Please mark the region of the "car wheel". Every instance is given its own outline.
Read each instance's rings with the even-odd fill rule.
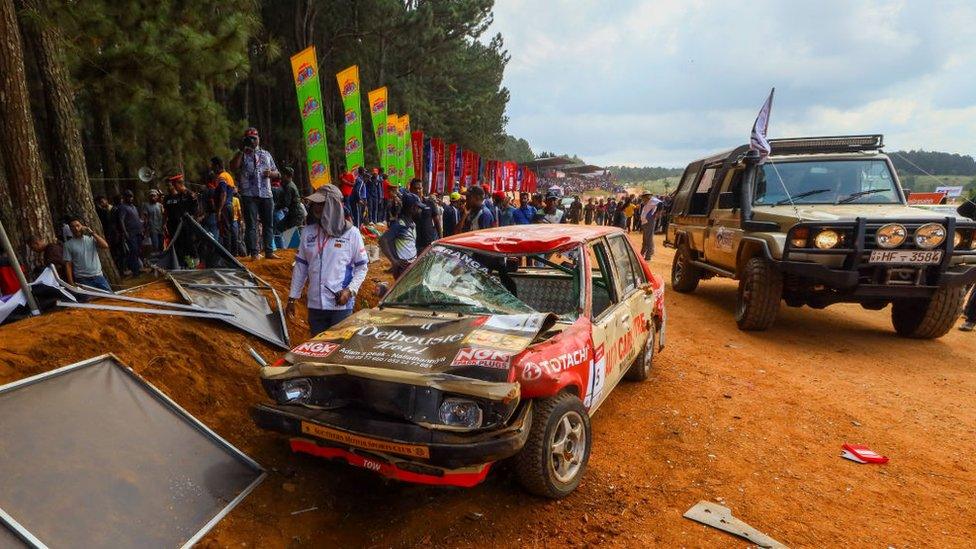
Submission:
[[[766,330],[774,323],[782,296],[782,274],[776,270],[770,261],[760,257],[749,259],[746,265],[739,283],[735,319],[739,328],[745,331],[759,331]]]
[[[700,268],[692,264],[692,259],[690,249],[686,243],[679,244],[679,246],[673,258],[671,276],[671,285],[674,290],[681,293],[691,293],[697,288],[702,276],[702,272]]]
[[[944,336],[953,326],[961,313],[965,300],[967,287],[963,286],[939,288],[929,300],[909,300],[895,301],[892,306],[892,323],[898,335],[909,338],[920,339],[934,339]]]
[[[653,322],[650,327],[648,338],[640,355],[637,356],[624,375],[625,379],[631,381],[643,381],[647,379],[651,371],[656,350],[657,344],[657,333]]]
[[[591,433],[589,417],[579,398],[571,393],[564,392],[554,397],[539,400],[534,403],[532,424],[527,443],[515,457],[515,468],[518,479],[524,488],[532,494],[552,499],[558,499],[566,496],[577,488],[585,471],[591,448]]]

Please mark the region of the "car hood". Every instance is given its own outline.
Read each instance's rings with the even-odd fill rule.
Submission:
[[[788,204],[780,206],[753,206],[754,219],[759,220],[782,222],[796,221],[797,217],[804,221],[853,221],[859,217],[871,220],[908,220],[915,221],[930,220],[935,221],[944,220],[946,216],[919,208],[898,204],[879,204],[797,205],[795,209]],[[967,219],[954,214],[958,221]]]
[[[550,329],[555,324],[556,316],[550,313],[503,315],[461,315],[453,313],[435,313],[401,309],[371,309],[360,311],[333,327],[291,350],[285,357],[292,364],[317,364],[401,371],[416,374],[449,374],[487,381],[503,381],[508,379],[513,358],[533,343],[538,335]]]

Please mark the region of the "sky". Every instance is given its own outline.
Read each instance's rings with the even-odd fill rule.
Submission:
[[[777,88],[770,120],[769,137],[885,133],[886,149],[922,149],[976,154],[976,1],[780,1],[718,2],[691,0],[496,0],[492,33],[501,33],[511,58],[503,82],[510,91],[508,133],[528,140],[534,151],[576,154],[592,164],[683,167],[694,159],[747,142],[754,118],[772,87]]]

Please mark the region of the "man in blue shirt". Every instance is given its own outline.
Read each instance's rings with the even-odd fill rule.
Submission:
[[[271,179],[281,177],[270,153],[261,148],[257,129],[252,127],[247,129],[240,149],[230,162],[231,169],[239,170],[239,192],[244,213],[246,231],[245,235],[247,250],[253,260],[260,258],[257,242],[257,227],[259,220],[262,228],[264,256],[269,259],[278,258],[273,252],[273,214],[274,208],[271,187]]]
[[[536,210],[530,202],[530,195],[526,192],[522,192],[520,195],[520,206],[512,213],[514,224],[522,225],[527,224],[531,224],[536,214]]]
[[[483,188],[479,186],[474,186],[468,190],[466,203],[468,212],[463,221],[460,232],[465,232],[478,230],[488,228],[495,226],[495,219],[489,208],[485,204],[485,193]]]
[[[398,217],[391,222],[388,229],[379,240],[380,248],[391,263],[392,271],[395,278],[399,277],[410,265],[417,255],[417,249],[416,245],[417,235],[415,220],[420,211],[420,200],[418,196],[410,192],[402,193],[402,204]]]
[[[461,215],[461,194],[455,191],[450,194],[450,202],[444,207],[443,218],[443,237],[451,236],[456,233],[461,221],[460,217]]]

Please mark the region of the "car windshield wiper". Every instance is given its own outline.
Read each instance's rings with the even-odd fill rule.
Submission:
[[[817,194],[828,192],[833,189],[826,188],[824,189],[817,189],[805,192],[798,195],[786,198],[775,203],[776,206],[787,204],[799,199],[803,198]]]
[[[887,188],[883,189],[872,189],[856,192],[849,195],[843,199],[838,201],[837,204],[847,203],[852,201],[862,196],[875,193],[882,192],[890,191],[892,188]]]

